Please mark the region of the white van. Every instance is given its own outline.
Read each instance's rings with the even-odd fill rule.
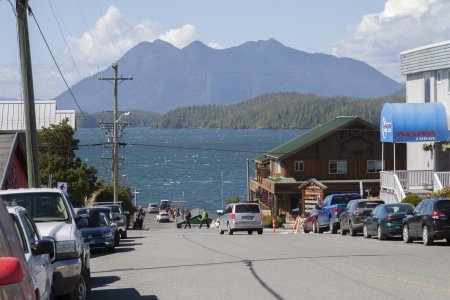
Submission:
[[[262,221],[263,217],[258,203],[233,203],[228,205],[223,212],[223,214],[219,219],[219,224],[220,234],[224,234],[224,231],[228,231],[228,234],[231,235],[236,231],[247,231],[249,235],[256,231],[260,234],[264,233],[263,232]]]

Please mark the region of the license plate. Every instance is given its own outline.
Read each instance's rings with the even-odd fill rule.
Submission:
[[[243,216],[243,220],[254,220],[254,217],[250,216]]]

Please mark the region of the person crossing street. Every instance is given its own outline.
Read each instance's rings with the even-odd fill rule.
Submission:
[[[206,223],[207,228],[209,229],[210,225],[209,224],[208,218],[208,214],[204,208],[203,209],[201,217],[201,221],[199,229],[200,228],[201,228],[204,222],[205,223]]]

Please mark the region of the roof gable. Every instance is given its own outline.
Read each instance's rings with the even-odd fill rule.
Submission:
[[[361,123],[376,130],[380,130],[378,127],[355,116],[340,116],[326,123],[313,128],[301,135],[292,139],[285,143],[277,147],[266,153],[265,157],[271,157],[277,159],[281,159],[320,140],[341,129],[357,122]]]

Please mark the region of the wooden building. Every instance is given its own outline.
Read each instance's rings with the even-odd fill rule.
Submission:
[[[28,187],[27,165],[26,160],[24,133],[15,133],[13,134],[0,134],[0,160],[1,188],[2,190]]]
[[[365,197],[369,192],[371,196],[378,195],[380,187],[380,177],[379,173],[382,169],[382,151],[379,127],[365,121],[357,117],[351,116],[347,117],[338,117],[327,123],[316,127],[297,137],[254,159],[255,165],[255,178],[250,179],[250,200],[260,202],[265,208],[273,208],[276,215],[285,215],[289,220],[292,209],[300,208],[300,214],[311,207],[311,192],[304,190],[311,187],[316,189],[317,201],[322,200],[324,196],[337,193],[363,192]],[[400,169],[406,167],[406,151],[404,143],[396,146],[396,167]],[[393,151],[392,147],[385,147],[384,152],[384,169],[393,169]]]

